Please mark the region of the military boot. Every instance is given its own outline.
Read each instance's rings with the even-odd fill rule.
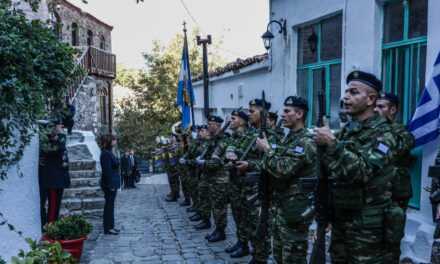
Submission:
[[[167,195],[165,199],[166,202],[177,202],[178,199],[177,196],[173,195]]]
[[[196,213],[196,214],[193,215],[188,219],[192,222],[196,222],[202,220],[202,219],[200,215]]]
[[[235,250],[230,256],[232,258],[241,258],[249,255],[249,248],[247,244],[243,244]]]
[[[235,251],[239,248],[243,246],[243,243],[241,241],[237,241],[235,244],[230,246],[225,249],[225,252],[230,254],[231,253]]]
[[[203,220],[203,221],[195,226],[195,229],[198,230],[202,230],[211,228],[211,224],[210,220]]]
[[[248,263],[249,264],[267,264],[267,261],[263,261],[257,260],[253,257],[252,258]]]
[[[184,201],[179,204],[179,205],[183,207],[186,206],[190,206],[191,204],[188,198],[185,198]]]
[[[186,209],[186,212],[191,213],[193,213],[197,212],[197,209],[193,207],[190,207]]]
[[[216,229],[212,235],[208,238],[208,242],[212,243],[222,241],[226,239],[226,236],[224,230]]]

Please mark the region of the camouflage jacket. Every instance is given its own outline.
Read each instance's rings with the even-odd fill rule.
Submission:
[[[257,149],[256,144],[254,144],[252,148],[250,150],[246,158],[245,159],[249,164],[248,171],[260,171],[262,167],[261,168],[262,164],[263,153]],[[281,140],[278,133],[277,133],[272,129],[267,129],[266,132],[266,136],[268,140],[269,144],[274,145],[274,144],[278,144]],[[255,142],[255,139],[259,136],[260,132],[260,129],[251,128],[248,132],[247,137],[252,138]]]
[[[390,189],[391,182],[393,175],[394,166],[393,162],[396,149],[396,140],[389,122],[378,115],[375,115],[370,118],[362,122],[350,121],[340,132],[334,145],[326,148],[323,154],[323,163],[327,169],[327,173],[329,177],[334,179],[334,185],[332,189],[334,206],[338,209],[343,209],[358,210],[366,206],[385,205],[389,203],[391,194]]]
[[[392,198],[397,201],[406,200],[412,197],[412,191],[410,171],[410,167],[415,162],[415,158],[411,156],[411,151],[414,146],[415,142],[413,135],[408,131],[406,130],[405,126],[394,121],[391,125],[393,133],[395,136],[397,143],[397,150],[395,156],[395,164],[396,168],[395,173],[392,184]]]
[[[280,202],[287,201],[296,195],[302,192],[298,184],[299,178],[314,178],[317,176],[316,157],[316,146],[308,130],[304,128],[296,132],[291,132],[281,141],[279,145],[273,144],[271,150],[264,155],[263,162],[263,167],[272,177],[272,184],[274,193],[273,197],[275,202]]]

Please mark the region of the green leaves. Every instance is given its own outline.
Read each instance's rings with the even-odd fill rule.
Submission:
[[[0,63],[1,67],[0,74],[0,129],[0,179],[6,178],[7,169],[19,161],[23,153],[25,146],[29,143],[32,136],[36,131],[35,121],[40,119],[61,108],[68,86],[69,78],[73,77],[74,62],[74,50],[67,45],[60,42],[48,26],[40,21],[29,22],[23,14],[10,8],[10,1],[1,0],[0,7]],[[38,7],[39,0],[28,0],[27,2],[34,8]]]
[[[91,224],[87,222],[83,216],[75,215],[70,215],[72,216],[67,216],[60,219],[52,223],[47,224],[44,228],[46,234],[50,239],[59,240],[66,240],[77,239],[88,235],[92,230]]]
[[[31,250],[28,253],[21,249],[18,255],[11,258],[11,264],[38,264],[51,263],[68,264],[72,264],[77,263],[75,259],[68,253],[64,251],[61,246],[58,242],[50,243],[45,241],[39,242],[33,240],[27,237],[26,242],[28,243]],[[0,259],[0,264],[2,263]]]

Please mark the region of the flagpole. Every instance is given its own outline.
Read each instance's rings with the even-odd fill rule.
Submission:
[[[187,34],[186,23],[184,20],[183,24],[184,40],[184,44],[187,48],[188,56],[188,66],[189,64],[189,48],[187,38]],[[190,100],[191,117],[192,121],[192,130],[196,129],[195,128],[195,123],[194,112],[193,101],[191,98]]]

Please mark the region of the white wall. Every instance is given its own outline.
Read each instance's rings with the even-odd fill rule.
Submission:
[[[19,230],[23,232],[23,237],[29,237],[35,239],[40,239],[41,235],[40,209],[39,202],[38,166],[39,150],[38,136],[35,136],[24,152],[23,158],[19,163],[19,167],[13,167],[8,170],[8,178],[4,181],[0,181],[0,212],[3,213],[4,217]],[[18,254],[19,249],[27,249],[27,245],[24,240],[15,233],[10,231],[6,226],[0,226],[0,254],[5,260],[9,261],[11,256]],[[18,172],[22,173],[23,177],[20,177]]]
[[[209,96],[210,102],[210,108],[215,108],[217,115],[224,117],[230,109],[235,109],[239,107],[243,107],[247,108],[250,100],[261,97],[261,94],[264,89],[266,95],[266,99],[270,102],[278,100],[280,94],[279,89],[275,89],[270,82],[270,73],[268,70],[268,60],[254,64],[240,70],[240,73],[229,72],[219,77],[214,77],[210,79]],[[201,124],[203,121],[203,81],[194,83],[195,105],[194,104],[196,124]]]

